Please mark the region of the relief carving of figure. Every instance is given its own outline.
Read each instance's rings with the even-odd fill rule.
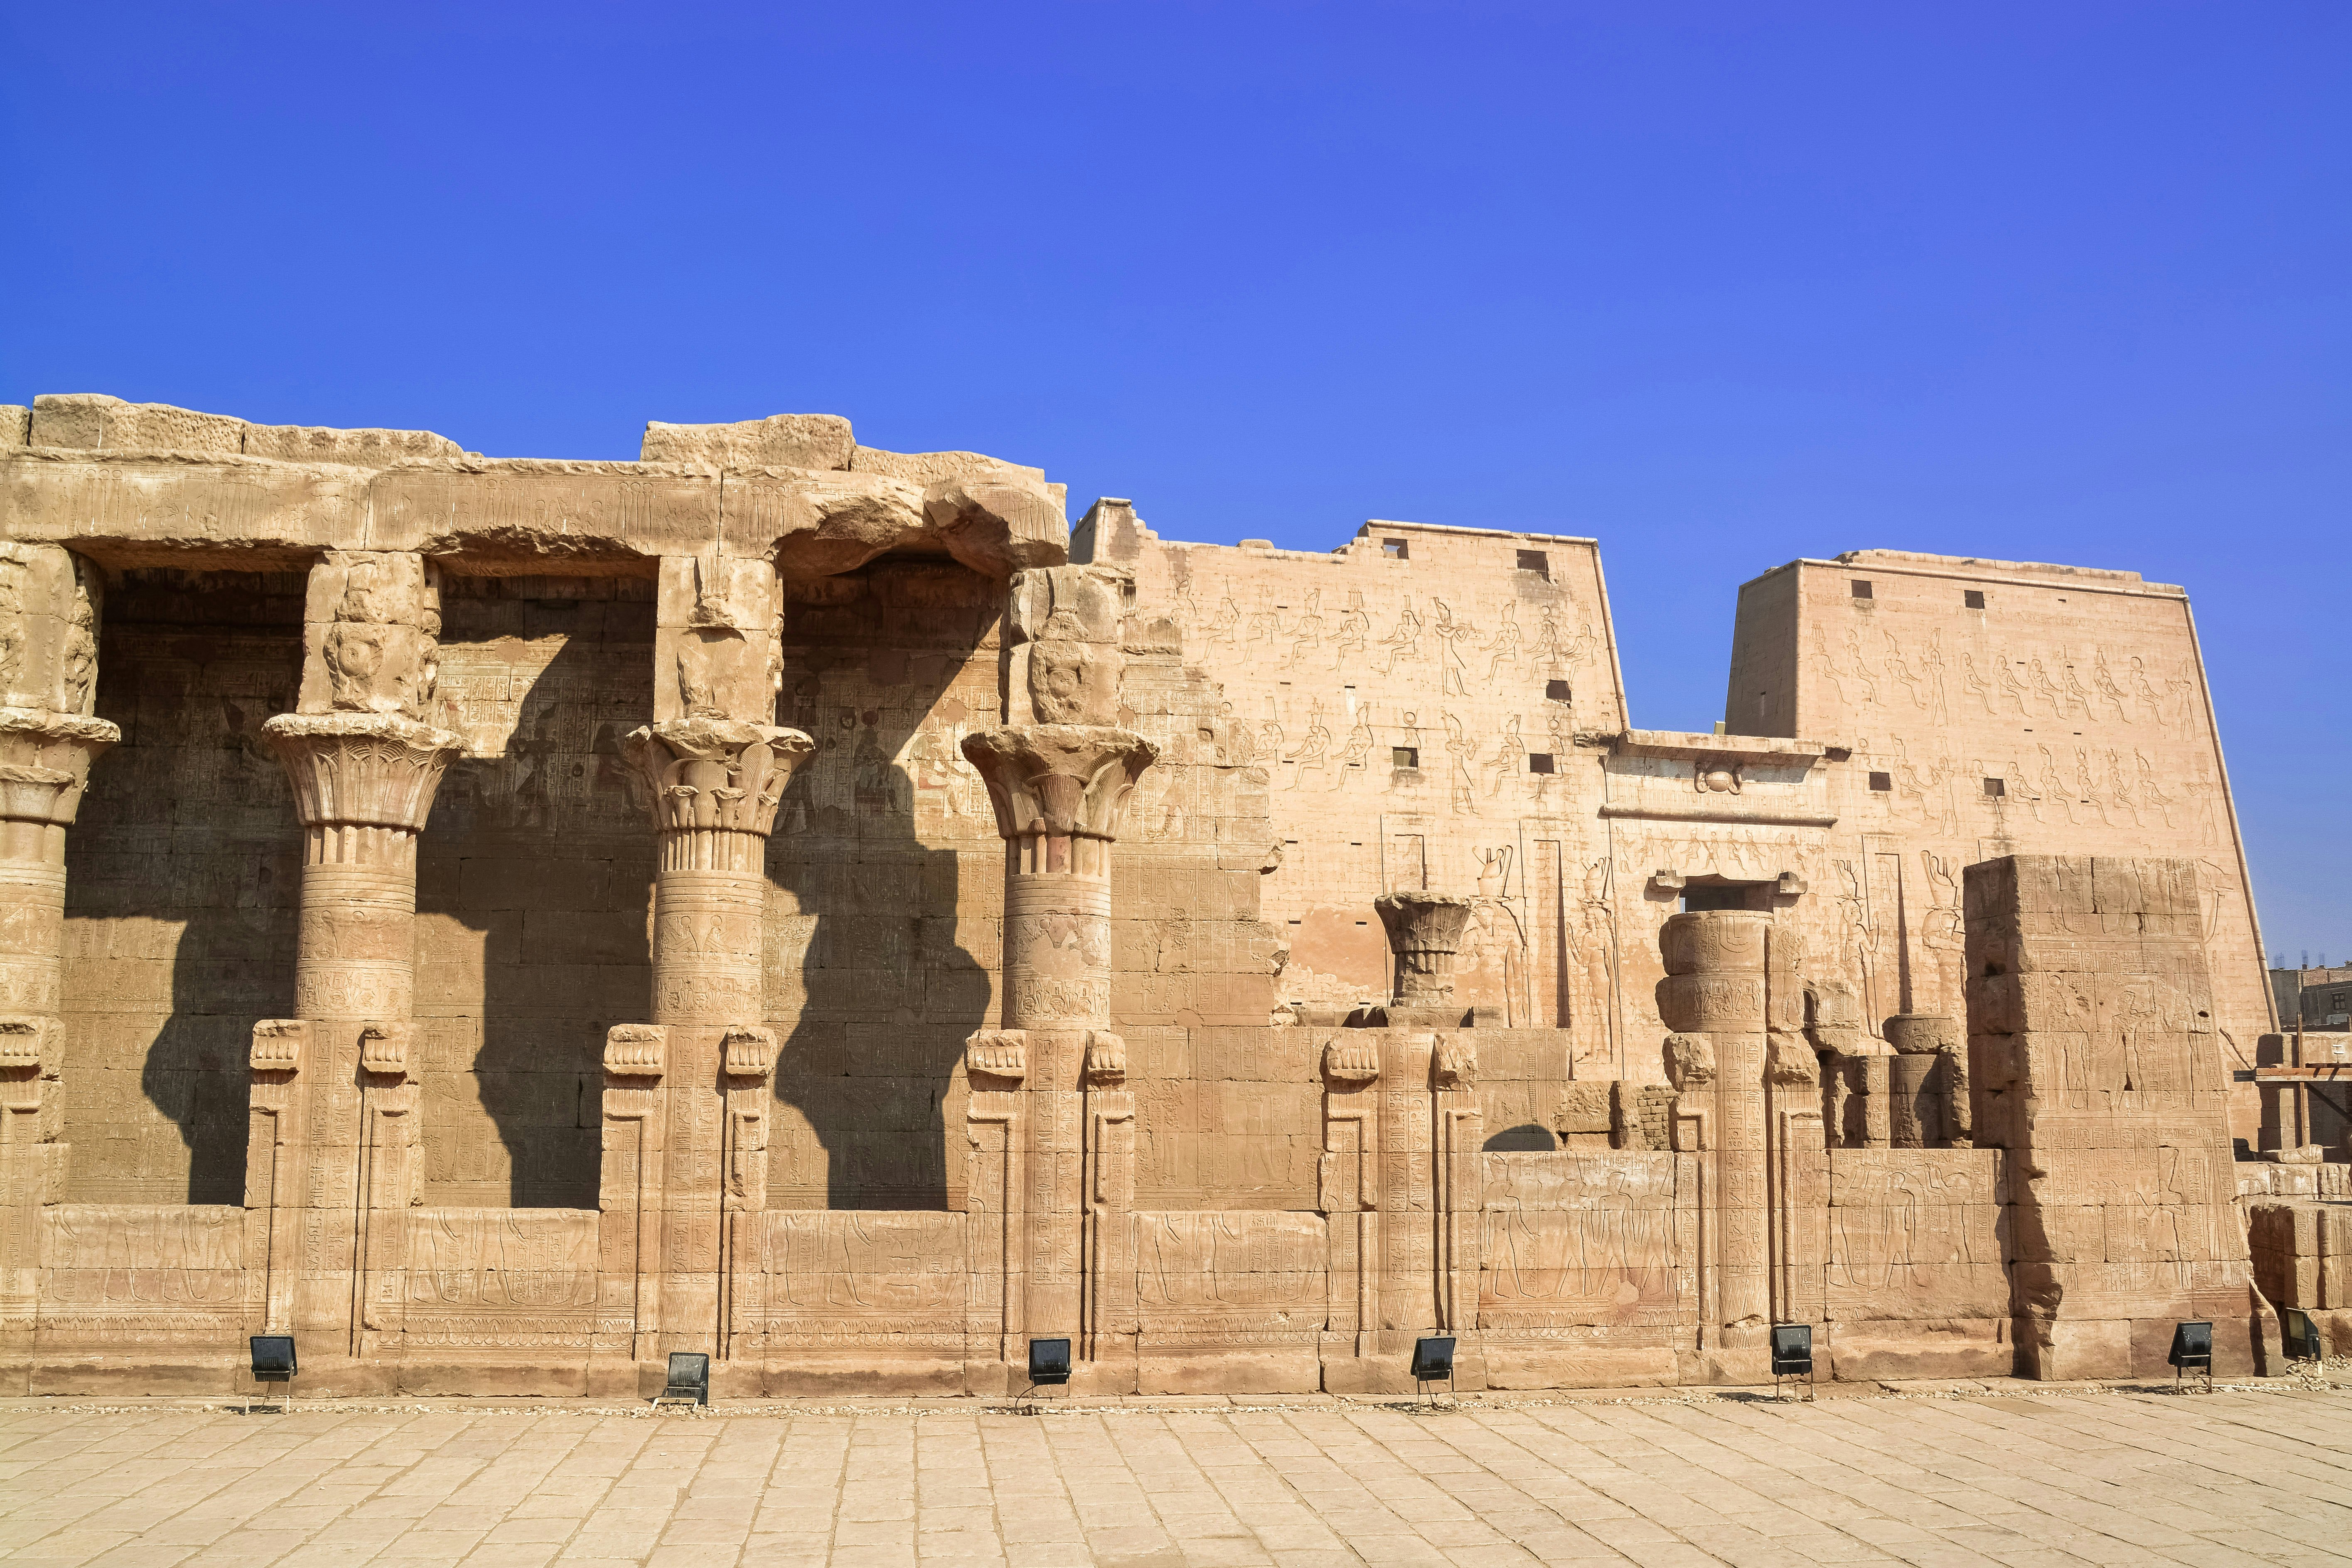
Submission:
[[[1322,645],[1322,630],[1324,618],[1320,611],[1320,589],[1309,591],[1306,600],[1304,612],[1291,633],[1293,641],[1289,662],[1296,663],[1307,653],[1319,650]]]
[[[1392,674],[1401,660],[1419,656],[1423,622],[1408,601],[1401,611],[1396,627],[1389,637],[1383,639],[1381,646],[1391,651],[1380,673],[1385,675]]]
[[[1297,789],[1309,773],[1322,773],[1326,768],[1328,752],[1331,737],[1323,721],[1319,700],[1311,704],[1307,732],[1297,752],[1284,760],[1297,764],[1288,788]]]
[[[1520,717],[1513,713],[1507,718],[1495,758],[1486,765],[1493,774],[1489,794],[1498,794],[1506,782],[1513,776],[1527,773],[1528,747],[1520,732]]]
[[[1886,668],[1895,681],[1906,689],[1915,706],[1924,709],[1928,705],[1920,689],[1920,681],[1902,655],[1900,644],[1892,632],[1883,633],[1887,647]]]
[[[2024,661],[2012,661],[2004,658],[1999,660],[2000,684],[2002,695],[2016,704],[2020,716],[2034,717],[2030,700],[2031,694],[2018,672]]]
[[[2152,764],[2144,752],[2135,751],[2139,795],[2150,809],[2160,815],[2166,827],[2170,830],[2176,826],[2172,813],[2173,797],[2163,792],[2157,784]]]
[[[1870,672],[1868,662],[1862,652],[1858,630],[1849,629],[1846,635],[1847,648],[1853,668],[1853,678],[1863,689],[1864,701],[1874,707],[1880,701],[1876,681]]]
[[[1484,647],[1491,654],[1486,679],[1492,685],[1503,665],[1508,663],[1516,668],[1522,636],[1514,617],[1514,605],[1506,601],[1501,609],[1501,620],[1495,636]]]
[[[1457,619],[1445,601],[1433,599],[1439,620],[1433,633],[1440,639],[1441,692],[1467,696],[1465,668],[1461,645],[1476,635],[1475,627],[1466,620]]]
[[[432,697],[437,676],[438,598],[423,559],[406,555],[373,556],[354,552],[341,560],[331,557],[330,570],[339,567],[343,574],[342,591],[331,610],[332,618],[321,635],[320,656],[330,689],[330,706],[334,710],[401,714],[418,719]]]
[[[1964,650],[1961,655],[1962,682],[1965,689],[1975,695],[1982,704],[1988,716],[1997,716],[1992,686],[1978,669],[1972,653]]]
[[[1349,732],[1339,758],[1339,769],[1331,785],[1335,791],[1345,784],[1349,769],[1367,769],[1375,740],[1368,721],[1369,710],[1360,710]]]
[[[2107,662],[2104,649],[2095,649],[2093,686],[2100,700],[2112,708],[2116,721],[2127,722],[2129,719],[2126,699]]]
[[[1449,737],[1445,748],[1449,755],[1450,807],[1456,814],[1477,815],[1474,782],[1469,763],[1478,749],[1476,742],[1467,735],[1460,721],[1450,711],[1443,711],[1442,718]]]
[[[1242,612],[1229,593],[1222,597],[1216,612],[1207,624],[1202,635],[1205,641],[1232,644],[1235,639],[1235,631],[1242,618]]]
[[[1333,641],[1335,655],[1334,671],[1341,669],[1349,652],[1361,654],[1369,645],[1370,618],[1365,608],[1360,589],[1350,589],[1348,608],[1342,614]]]

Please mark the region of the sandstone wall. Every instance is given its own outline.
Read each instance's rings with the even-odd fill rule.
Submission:
[[[64,1018],[69,1069],[62,1079],[70,1198],[84,1203],[237,1204],[245,1176],[247,1043],[255,1017],[282,1015],[291,1005],[299,857],[293,807],[282,771],[261,742],[261,721],[292,707],[300,668],[304,578],[299,574],[185,573],[156,569],[120,574],[101,628],[97,712],[122,727],[124,741],[97,773],[68,846]]]
[[[2196,861],[2224,1058],[2233,1068],[2253,1068],[2261,1036],[2276,1029],[2220,743],[2187,598],[2179,587],[2144,583],[2134,574],[1869,551],[1785,566],[1743,587],[1725,711],[1734,730],[1813,737],[1853,751],[1831,776],[1836,892],[1856,902],[1854,958],[1873,1019],[1899,1011],[1960,1012],[1959,870],[1969,864],[2013,853],[2168,855]],[[2255,1141],[2260,1108],[2251,1089],[2232,1100],[2233,1133]]]
[[[2229,1054],[2263,1025],[2251,921],[2182,598],[2128,575],[1873,554],[1769,574],[1743,597],[1727,730],[1709,736],[1630,728],[1596,546],[1556,536],[1378,522],[1330,554],[1161,542],[1121,501],[1098,503],[1063,567],[1060,498],[1038,471],[966,453],[876,453],[829,416],[648,428],[645,463],[481,460],[423,433],[309,431],[105,399],[45,398],[0,460],[0,1378],[38,1392],[228,1387],[246,1332],[290,1328],[320,1391],[640,1393],[669,1349],[712,1350],[722,1393],[1012,1392],[1028,1336],[1069,1333],[1090,1392],[1402,1392],[1415,1337],[1455,1334],[1464,1388],[1756,1380],[1768,1321],[1812,1322],[1826,1374],[1853,1378],[2146,1370],[2162,1324],[2189,1311],[2231,1325],[2234,1367],[2259,1340],[2231,1199],[2340,1196],[2341,1164],[2228,1165]],[[2084,892],[2017,846],[2165,842],[2171,858],[2082,860]],[[2263,1250],[2276,1279],[2322,1246],[2294,1231]]]

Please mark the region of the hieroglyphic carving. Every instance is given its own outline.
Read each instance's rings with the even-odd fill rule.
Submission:
[[[1589,1323],[1665,1325],[1679,1317],[1672,1218],[1674,1191],[1673,1157],[1665,1153],[1561,1152],[1483,1155],[1480,1327],[1486,1330],[1539,1329]]]
[[[1155,1346],[1213,1348],[1251,1344],[1315,1344],[1324,1327],[1327,1298],[1325,1226],[1321,1215],[1264,1211],[1134,1214],[1137,1305],[1144,1341]]]

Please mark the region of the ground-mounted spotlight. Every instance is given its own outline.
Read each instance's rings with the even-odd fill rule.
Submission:
[[[1062,1385],[1069,1382],[1071,1374],[1071,1341],[1066,1338],[1031,1339],[1028,1350],[1028,1373],[1032,1386]]]
[[[1411,1365],[1412,1374],[1415,1382],[1417,1396],[1427,1394],[1427,1384],[1441,1380],[1447,1383],[1449,1394],[1454,1392],[1455,1338],[1451,1336],[1428,1336],[1417,1338]]]
[[[1811,1325],[1802,1323],[1777,1323],[1771,1326],[1769,1336],[1770,1367],[1778,1393],[1785,1388],[1784,1380],[1801,1378],[1805,1379],[1807,1397],[1811,1398],[1815,1379]]]
[[[2323,1361],[2324,1355],[2317,1331],[2308,1313],[2301,1309],[2281,1308],[2279,1313],[2284,1355],[2290,1361]]]
[[[251,1374],[256,1384],[275,1383],[286,1385],[285,1394],[290,1398],[290,1384],[298,1371],[295,1340],[289,1335],[256,1335],[249,1338]],[[252,1408],[252,1399],[247,1397],[246,1408],[248,1415]]]
[[[2212,1323],[2202,1321],[2185,1321],[2177,1323],[2168,1359],[2176,1369],[2177,1385],[2191,1370],[2202,1372],[2204,1388],[2210,1393],[2211,1384]]]
[[[653,1403],[656,1408],[668,1402],[707,1407],[709,1402],[709,1357],[707,1353],[674,1352],[668,1355],[665,1388]]]

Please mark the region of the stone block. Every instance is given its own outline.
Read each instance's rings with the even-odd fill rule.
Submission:
[[[132,404],[103,394],[38,395],[31,409],[28,445],[101,450],[160,449],[226,454],[242,453],[245,421],[160,404]]]
[[[318,426],[248,425],[244,427],[242,451],[247,457],[283,460],[380,467],[413,460],[455,460],[467,455],[456,442],[430,431],[376,428],[344,429]]]
[[[1176,1394],[1252,1394],[1313,1392],[1322,1385],[1322,1369],[1317,1351],[1311,1346],[1284,1349],[1237,1348],[1224,1351],[1164,1351],[1147,1343],[1139,1349],[1136,1362],[1139,1392],[1145,1395]]]
[[[2113,1380],[2134,1376],[2133,1321],[2128,1319],[2079,1319],[2046,1323],[2018,1336],[2018,1375],[2043,1381]]]
[[[648,421],[641,446],[641,462],[677,463],[727,468],[787,468],[823,470],[848,469],[856,447],[849,420],[836,416],[787,414],[744,421],[706,425],[684,425]]]

